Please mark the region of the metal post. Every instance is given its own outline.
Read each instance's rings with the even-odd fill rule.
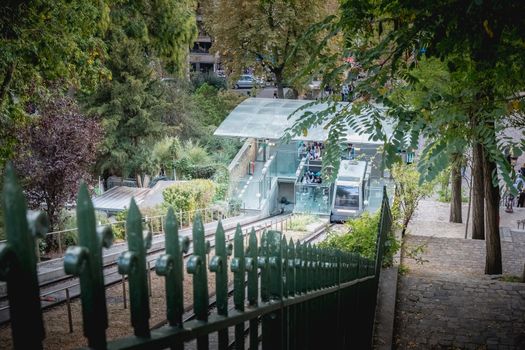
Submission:
[[[123,299],[123,303],[124,309],[127,309],[126,289],[125,282],[125,277],[126,276],[122,275],[122,280],[121,278],[122,283]]]
[[[234,274],[234,294],[233,298],[234,300],[235,310],[242,312],[245,310],[245,260],[244,243],[242,231],[240,226],[238,223],[234,238],[234,257],[231,263],[231,269]],[[244,322],[235,326],[235,349],[245,349],[244,336]]]
[[[152,289],[151,274],[151,270],[150,261],[148,261],[147,264],[147,269],[148,283],[149,295],[151,298],[152,294]]]
[[[62,252],[61,236],[61,232],[58,232],[58,249],[60,254],[62,255],[63,251]]]
[[[130,294],[130,299],[131,321],[134,331],[134,335],[138,337],[150,337],[150,329],[149,324],[150,312],[148,290],[148,283],[146,271],[146,251],[149,247],[151,242],[151,234],[145,239],[143,235],[142,224],[142,218],[136,202],[132,198],[126,222],[126,226],[128,250],[120,255],[117,261],[119,274],[128,275]]]
[[[248,286],[247,290],[248,292],[248,301],[250,306],[257,307],[258,303],[258,251],[256,234],[253,228],[252,229],[249,238],[249,244],[248,257],[246,257],[246,262]],[[258,349],[258,320],[253,318],[250,322],[250,335],[249,337],[250,349]]]
[[[73,328],[72,315],[70,301],[70,297],[69,288],[67,288],[65,289],[66,297],[67,311],[68,317],[69,329],[69,333],[73,333]]]
[[[277,231],[267,231],[266,242],[267,247],[266,250],[268,265],[268,273],[266,283],[266,298],[277,301],[282,300],[283,294],[282,256],[281,233]],[[263,342],[262,346],[263,350],[282,349],[283,331],[281,326],[283,310],[279,309],[263,317],[262,329],[263,335]],[[262,293],[264,289],[261,289],[261,299],[264,300]]]
[[[106,348],[106,330],[108,326],[106,300],[104,282],[102,249],[110,247],[113,238],[112,231],[109,227],[97,227],[94,210],[87,187],[82,184],[77,199],[77,204],[78,246],[68,248],[64,259],[64,271],[69,275],[79,276],[80,281],[83,321],[83,332],[87,339],[89,348],[98,349]]]
[[[227,257],[228,254],[226,246],[224,231],[221,222],[219,222],[215,235],[215,254],[209,266],[210,271],[215,272],[216,276],[215,280],[216,288],[217,314],[228,317],[228,280]],[[224,350],[228,349],[229,341],[228,329],[226,328],[218,331],[219,344],[218,345],[219,350]]]
[[[166,308],[167,319],[171,327],[182,327],[182,316],[184,312],[183,301],[183,253],[188,252],[189,242],[188,237],[181,238],[178,234],[178,225],[176,221],[173,209],[169,207],[166,219],[166,253],[158,258],[155,269],[158,275],[165,276]],[[184,349],[184,345],[180,342],[176,342],[172,347],[173,350],[180,350]]]
[[[193,255],[188,259],[186,268],[188,273],[193,275],[193,288],[194,312],[197,320],[207,322],[208,320],[208,310],[209,302],[208,283],[206,261],[206,249],[204,228],[201,216],[197,215],[192,229],[193,243]],[[197,338],[197,348],[200,350],[206,350],[209,348],[208,335],[207,334]]]

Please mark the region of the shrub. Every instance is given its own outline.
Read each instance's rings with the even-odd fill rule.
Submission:
[[[200,90],[213,88],[216,91],[222,89],[227,89],[227,83],[225,78],[218,77],[213,73],[204,73],[196,72],[191,74],[191,82],[196,92],[200,92]]]
[[[364,212],[360,217],[348,220],[345,225],[349,231],[342,235],[330,235],[325,241],[320,244],[321,247],[330,248],[336,248],[346,251],[358,253],[365,257],[374,259],[376,252],[376,245],[380,215],[380,211],[373,214]],[[393,261],[393,257],[400,247],[399,243],[392,233],[388,233],[385,245],[383,262],[383,266],[390,266]]]
[[[215,194],[215,185],[211,180],[198,179],[185,182],[178,183],[165,189],[163,192],[164,203],[163,204],[165,208],[170,206],[177,210],[188,211],[192,211],[198,208],[204,208],[210,205]]]
[[[213,177],[215,175],[216,171],[216,167],[212,165],[194,165],[196,166],[192,166],[188,167],[187,172],[190,178],[195,179],[209,179]]]
[[[114,238],[116,240],[124,240],[125,238],[125,223],[120,223],[116,224],[113,224],[112,227]],[[115,215],[115,221],[120,222],[125,221],[127,217],[128,210],[125,210],[120,212]]]

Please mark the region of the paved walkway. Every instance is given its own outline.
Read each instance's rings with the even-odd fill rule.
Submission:
[[[464,239],[465,224],[448,224],[448,205],[430,201],[424,201],[410,228],[410,233],[406,238],[406,249],[402,264],[409,270],[399,278],[394,345],[395,349],[525,349],[525,284],[499,281],[484,275],[485,247],[484,241]],[[522,274],[525,262],[525,232],[512,229],[503,226],[501,232],[504,275],[518,276]],[[501,223],[510,225],[515,218],[501,212]],[[423,251],[416,255],[418,248]],[[412,252],[413,258],[406,252]]]

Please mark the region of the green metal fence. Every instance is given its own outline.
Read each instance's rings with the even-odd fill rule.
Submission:
[[[288,242],[279,231],[265,231],[259,241],[252,229],[246,247],[240,225],[235,233],[233,250],[227,246],[223,227],[219,224],[215,236],[215,251],[207,266],[207,249],[201,217],[196,218],[193,227],[193,254],[185,261],[182,254],[189,249],[188,240],[178,236],[178,227],[173,210],[169,210],[165,221],[166,251],[156,262],[156,273],[165,277],[166,311],[167,325],[155,330],[150,330],[146,256],[149,239],[144,237],[142,217],[135,203],[131,202],[126,226],[129,249],[118,258],[119,273],[127,276],[129,285],[131,323],[135,335],[107,342],[106,333],[108,326],[105,291],[102,270],[102,248],[111,246],[112,234],[109,228],[97,228],[92,204],[85,185],[80,188],[77,204],[79,245],[69,248],[64,259],[65,272],[80,277],[84,336],[90,349],[183,349],[185,342],[196,339],[198,349],[218,348],[261,349],[367,349],[371,347],[378,281],[386,236],[391,226],[391,216],[385,192],[378,232],[376,260],[366,259],[356,254],[320,248],[314,245]],[[0,247],[0,279],[7,281],[13,340],[16,349],[40,349],[45,336],[39,299],[39,291],[36,271],[35,236],[46,233],[46,218],[39,214],[27,215],[25,200],[11,168],[8,168],[4,189],[3,202],[6,219],[7,244]],[[183,267],[193,276],[194,320],[183,322]],[[215,275],[216,309],[209,311],[208,273]],[[233,271],[233,308],[228,305],[229,292],[228,270]],[[218,332],[217,343],[209,344],[209,334]],[[234,335],[230,337],[229,327],[233,327]]]

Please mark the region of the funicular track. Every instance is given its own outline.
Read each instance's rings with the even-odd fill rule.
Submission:
[[[64,274],[63,275],[38,284],[41,292],[41,306],[44,310],[64,303],[68,303],[72,300],[80,296],[80,285],[79,278]],[[256,230],[264,229],[283,222],[291,216],[290,214],[279,214],[269,216],[244,223],[240,225],[243,232],[247,231],[252,228]],[[118,254],[112,253],[116,256],[104,264],[104,273],[105,287],[107,288],[118,283],[124,283],[126,278],[118,274],[117,260]],[[157,259],[164,251],[164,240],[161,244],[157,244],[147,251],[147,267],[150,272],[155,268],[155,263]],[[10,321],[9,312],[9,307],[6,296],[0,297],[0,325]],[[213,248],[215,244],[214,240],[215,228],[205,233],[205,238],[210,244],[210,248]],[[193,254],[191,234],[183,236],[188,238],[189,250],[182,256],[186,259]],[[232,237],[237,227],[232,227],[225,230],[226,237]],[[211,303],[212,308],[215,303]],[[192,309],[189,306],[188,310]],[[151,286],[151,279],[149,283]],[[57,259],[62,260],[63,258]]]
[[[322,241],[326,238],[327,234],[331,228],[339,224],[329,223],[320,227],[310,234],[297,242],[314,244]],[[183,322],[187,322],[195,319],[196,317],[195,313],[193,313],[193,305],[189,305],[185,308],[185,312],[183,318]],[[230,283],[228,287],[228,310],[234,310],[233,301],[233,296],[234,290],[233,283]],[[208,308],[210,314],[216,309],[216,303],[215,292],[211,292],[209,296],[210,298],[210,302]],[[160,328],[164,326],[168,323],[166,319],[151,326],[151,330]],[[231,349],[235,348],[235,344],[236,338],[230,341],[228,348]],[[248,325],[244,330],[244,338],[249,335],[250,328]],[[245,282],[245,288],[247,285],[247,279]],[[192,349],[191,344],[188,349]],[[193,339],[190,343],[195,342]]]

